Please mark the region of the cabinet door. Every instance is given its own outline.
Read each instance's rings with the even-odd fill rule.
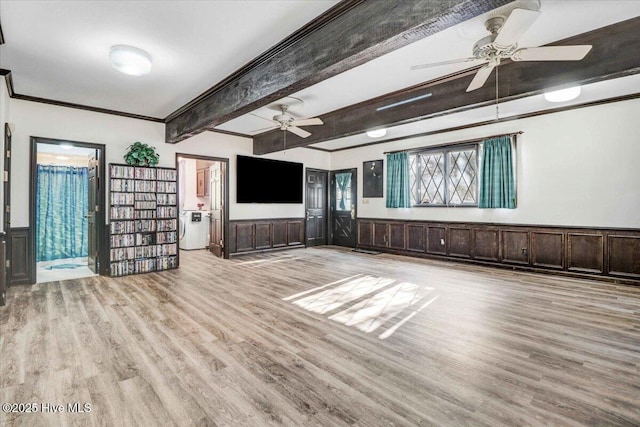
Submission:
[[[197,181],[196,186],[196,193],[197,197],[204,197],[205,195],[205,175],[204,170],[198,170],[196,176]]]

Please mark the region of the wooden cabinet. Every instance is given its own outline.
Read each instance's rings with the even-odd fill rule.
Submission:
[[[238,220],[230,222],[230,255],[251,252],[290,248],[295,247],[304,247],[304,219],[300,218],[291,218],[287,219]]]
[[[210,173],[209,169],[199,169],[196,174],[196,197],[209,197],[210,193]]]

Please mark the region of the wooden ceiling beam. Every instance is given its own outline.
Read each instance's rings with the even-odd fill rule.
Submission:
[[[401,47],[511,2],[511,0],[409,0],[396,1],[384,0],[344,0],[337,5],[252,62],[181,109],[166,118],[166,143],[175,143],[247,113],[314,84],[334,76]]]
[[[291,133],[287,134],[286,148],[302,147],[320,142],[358,134],[377,127],[392,126],[403,124],[492,104],[496,101],[494,74],[481,89],[466,93],[466,89],[478,66],[449,76],[366,101],[320,116],[325,124],[311,128],[312,135],[304,139]],[[581,61],[551,62],[504,62],[499,68],[499,101],[503,102],[542,93],[547,89],[567,84],[585,84],[640,73],[640,39],[637,32],[640,27],[640,16],[629,20],[566,39],[552,45],[592,44],[594,49]],[[283,150],[283,131],[276,130],[254,136],[254,154],[260,155]],[[430,97],[378,112],[378,108],[423,95],[431,93]]]

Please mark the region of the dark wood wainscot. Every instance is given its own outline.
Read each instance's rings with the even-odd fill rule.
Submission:
[[[414,256],[454,260],[537,271],[554,271],[563,274],[581,276],[589,275],[618,279],[626,283],[640,284],[640,229],[596,229],[568,227],[479,223],[456,223],[375,219],[358,219],[358,247]]]
[[[304,218],[289,218],[287,219],[270,219],[230,221],[230,255],[236,255],[244,253],[256,252],[300,247],[304,247],[305,235],[304,237],[305,227]]]

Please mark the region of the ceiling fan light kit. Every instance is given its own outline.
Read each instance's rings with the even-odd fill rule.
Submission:
[[[135,76],[140,76],[148,74],[151,70],[152,64],[152,58],[146,51],[132,46],[124,45],[116,45],[111,47],[109,54],[110,61],[113,67],[124,74]]]

